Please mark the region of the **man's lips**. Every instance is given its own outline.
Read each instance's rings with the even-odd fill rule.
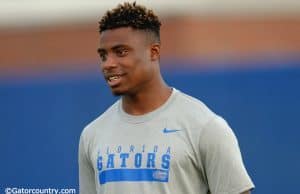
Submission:
[[[120,74],[104,74],[105,79],[108,81],[112,81],[118,79],[126,74],[122,73],[118,73]]]
[[[117,75],[113,76],[110,76],[106,79],[110,82],[118,79],[122,76]]]
[[[107,74],[106,73],[105,78],[107,81],[110,87],[113,87],[119,85],[121,83],[122,77],[126,74]]]

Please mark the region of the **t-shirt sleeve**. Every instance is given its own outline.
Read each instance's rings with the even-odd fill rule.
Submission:
[[[84,139],[83,134],[82,134],[80,138],[79,145],[78,161],[79,165],[79,193],[82,194],[93,194],[97,193],[96,190],[95,177],[95,173],[90,161],[87,156],[87,152],[86,152]]]
[[[211,194],[239,194],[243,192],[254,188],[254,185],[251,180],[244,166],[242,159],[241,153],[239,147],[238,142],[232,130],[228,125],[225,120],[220,117],[216,117],[207,124],[203,130],[200,137],[200,153],[202,160],[203,167],[204,171]]]

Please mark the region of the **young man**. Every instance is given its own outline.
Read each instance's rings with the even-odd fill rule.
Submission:
[[[222,194],[232,194],[249,193],[254,186],[245,169],[242,160],[237,140],[231,129],[223,119],[214,113],[200,101],[177,90],[168,86],[164,81],[161,75],[159,66],[160,50],[160,22],[157,16],[150,10],[136,4],[125,3],[108,12],[100,21],[100,46],[98,50],[101,62],[101,68],[105,78],[114,95],[122,97],[100,116],[86,127],[81,135],[79,149],[79,162],[80,194],[87,194]]]

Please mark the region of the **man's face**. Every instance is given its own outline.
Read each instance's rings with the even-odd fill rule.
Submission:
[[[147,32],[140,30],[135,30],[129,27],[122,27],[120,28],[103,31],[100,35],[100,46],[98,50],[101,62],[101,68],[105,78],[113,93],[113,94],[118,95],[134,94],[148,86],[155,74],[155,65],[152,64],[153,58],[151,55],[151,42],[149,39]]]

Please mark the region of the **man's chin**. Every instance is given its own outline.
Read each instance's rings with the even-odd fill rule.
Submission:
[[[116,96],[120,96],[129,95],[133,93],[132,91],[133,91],[132,89],[125,87],[112,87],[110,88],[113,95]]]
[[[120,96],[125,94],[125,92],[120,90],[113,89],[111,90],[113,95],[116,96]]]
[[[112,94],[117,97],[120,96],[124,95],[122,94],[124,93],[117,92],[113,92]]]

